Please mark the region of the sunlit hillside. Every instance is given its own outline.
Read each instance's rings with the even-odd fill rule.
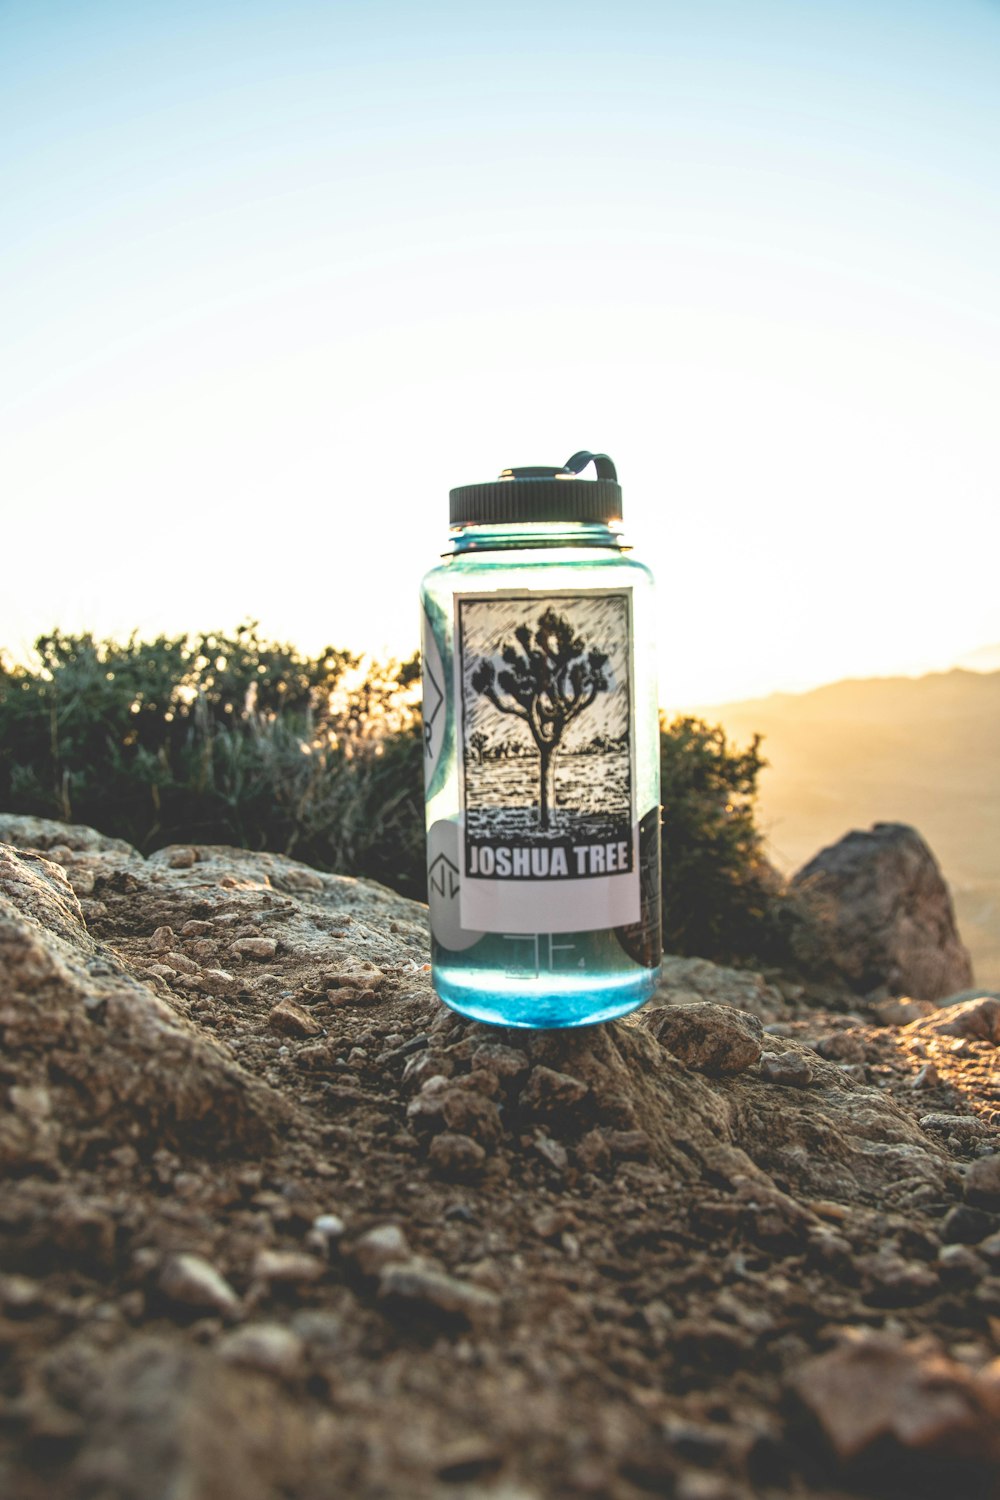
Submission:
[[[697,710],[741,741],[760,731],[769,766],[761,778],[761,822],[768,835],[774,862],[789,872],[851,828],[868,826],[875,821],[905,821],[917,827],[935,851],[953,891],[962,934],[973,955],[977,982],[1000,989],[1000,672],[953,671],[920,677],[841,681],[801,695],[782,695]]]

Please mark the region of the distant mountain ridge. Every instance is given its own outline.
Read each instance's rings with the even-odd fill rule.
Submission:
[[[709,722],[722,724],[730,737],[741,743],[759,732],[768,766],[760,781],[760,818],[774,862],[789,873],[852,828],[865,828],[879,820],[913,824],[930,844],[952,889],[962,935],[972,953],[977,983],[1000,990],[1000,671],[952,670],[914,678],[845,679],[802,694],[783,693],[743,702],[701,707],[690,710]]]
[[[1000,670],[1000,642],[975,649],[956,661],[955,665],[960,668],[965,668],[979,672],[990,672]]]

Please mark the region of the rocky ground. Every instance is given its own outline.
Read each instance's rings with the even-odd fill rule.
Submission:
[[[971,993],[941,1002],[861,1002],[691,960],[668,960],[657,999],[626,1022],[572,1033],[507,1033],[468,1023],[439,1006],[430,988],[423,909],[369,883],[319,874],[288,859],[212,848],[162,850],[148,859],[92,831],[3,816],[0,832],[0,1490],[9,1500],[548,1500],[641,1500],[1000,1494],[1000,999]]]

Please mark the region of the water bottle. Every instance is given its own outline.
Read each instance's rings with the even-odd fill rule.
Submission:
[[[450,492],[450,540],[442,561],[422,582],[423,719],[429,903],[433,983],[440,998],[456,1011],[477,1020],[512,1027],[550,1028],[591,1024],[623,1015],[642,1004],[656,989],[661,959],[659,733],[652,574],[628,552],[621,534],[621,492],[614,465],[606,455],[579,452],[560,467],[506,468],[497,481],[460,487]],[[580,477],[593,464],[596,478]]]

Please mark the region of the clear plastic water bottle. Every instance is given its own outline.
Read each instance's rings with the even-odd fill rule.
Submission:
[[[627,552],[621,534],[621,490],[610,458],[581,451],[560,468],[508,468],[498,480],[450,491],[450,544],[443,561],[423,579],[423,704],[429,895],[434,985],[443,1002],[467,1016],[500,1025],[545,1028],[591,1024],[622,1015],[643,1003],[656,988],[661,957],[659,735],[652,575]],[[596,479],[579,477],[593,463]]]

